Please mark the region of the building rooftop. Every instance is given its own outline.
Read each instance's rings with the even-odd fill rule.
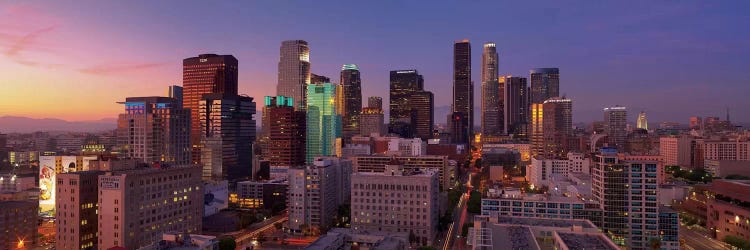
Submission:
[[[566,232],[560,232],[556,231],[555,233],[556,235],[568,249],[575,249],[598,250],[615,250],[620,249],[614,243],[605,236],[601,234],[582,233]]]
[[[487,226],[491,231],[491,237],[488,243],[486,240],[482,242],[482,247],[476,246],[475,249],[510,250],[522,249],[527,250],[535,250],[540,249],[533,234],[533,233],[529,227],[513,225],[502,225],[492,224]]]
[[[595,228],[597,227],[587,220],[577,219],[564,219],[542,218],[513,217],[511,216],[499,216],[497,219],[500,224],[524,225],[531,226],[553,227],[564,228],[578,226],[582,228]]]

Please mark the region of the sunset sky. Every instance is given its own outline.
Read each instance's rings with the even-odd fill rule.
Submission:
[[[260,99],[275,92],[279,45],[282,40],[301,39],[308,41],[311,49],[312,72],[337,80],[341,64],[358,63],[363,79],[363,96],[382,96],[387,104],[389,70],[416,69],[425,76],[425,89],[435,92],[436,106],[448,106],[451,98],[452,45],[454,40],[470,39],[473,46],[473,79],[475,83],[475,105],[479,108],[481,45],[487,41],[494,41],[499,49],[500,73],[527,76],[531,67],[560,67],[561,91],[574,101],[574,122],[602,119],[601,108],[618,104],[629,107],[632,122],[640,110],[648,112],[650,121],[675,121],[686,123],[690,115],[711,115],[724,117],[725,108],[731,108],[733,121],[750,122],[750,14],[750,1],[633,1],[609,2],[583,1],[573,7],[566,1],[536,2],[529,3],[485,1],[231,1],[2,1],[0,8],[0,115],[53,118],[75,121],[114,118],[122,109],[116,102],[131,96],[166,95],[167,85],[181,85],[181,59],[204,53],[231,54],[239,59],[240,92]],[[436,123],[445,119],[436,115]]]

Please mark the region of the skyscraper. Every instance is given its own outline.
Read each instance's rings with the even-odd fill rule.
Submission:
[[[626,129],[627,121],[627,112],[626,107],[618,106],[612,107],[604,108],[604,131],[608,137],[608,146],[611,147],[616,148],[620,150],[624,150],[627,133]]]
[[[128,158],[134,158],[146,163],[162,162],[174,164],[189,164],[191,160],[190,133],[191,129],[191,112],[179,106],[175,99],[166,97],[128,97],[125,102],[118,102],[124,104],[126,113],[120,114],[118,118],[117,139],[122,155]]]
[[[307,112],[306,127],[307,131],[306,140],[306,162],[311,165],[315,157],[322,156],[331,156],[337,154],[337,146],[341,145],[341,137],[342,125],[341,118],[337,113],[335,102],[336,96],[336,85],[329,83],[311,84],[307,86]]]
[[[306,86],[311,83],[311,66],[309,58],[310,50],[306,41],[302,40],[288,40],[282,42],[280,49],[280,60],[278,64],[278,74],[277,95],[282,96],[291,97],[295,102],[295,108],[298,110],[305,110],[306,96]]]
[[[368,98],[368,106],[366,107],[373,108],[377,108],[382,110],[383,109],[382,104],[382,98],[377,96],[372,96]]]
[[[190,109],[190,141],[192,149],[192,162],[197,164],[200,160],[200,122],[198,112],[198,108],[199,102],[204,94],[217,93],[236,95],[238,91],[238,61],[234,56],[230,55],[202,54],[197,57],[187,58],[183,60],[183,108]]]
[[[168,97],[175,99],[177,101],[178,105],[183,106],[183,88],[182,86],[174,85],[170,85],[168,89]]]
[[[532,152],[534,156],[541,156],[549,159],[558,158],[565,158],[569,150],[568,143],[568,139],[572,134],[572,101],[569,99],[554,97],[545,101],[541,104],[532,104],[532,139]]]
[[[530,120],[529,115],[528,90],[526,78],[509,76],[499,77],[500,85],[504,87],[504,91],[505,97],[503,98],[504,104],[504,117],[503,121],[505,125],[503,126],[506,134],[511,135],[515,138],[527,138],[528,122]]]
[[[318,84],[331,82],[330,78],[322,75],[318,75],[313,73],[311,73],[311,84]]]
[[[411,138],[413,134],[412,114],[413,110],[409,105],[410,100],[414,92],[423,90],[424,82],[423,77],[418,74],[417,70],[397,70],[393,71],[390,71],[390,102],[389,133],[393,133],[405,138]]]
[[[203,166],[203,179],[234,180],[251,176],[252,154],[251,146],[256,138],[256,122],[253,117],[256,112],[256,105],[252,97],[224,94],[205,94],[199,104],[199,115],[201,135],[201,162]]]
[[[386,132],[384,125],[384,114],[382,109],[378,108],[371,107],[362,108],[360,116],[360,135],[367,136],[371,135],[372,133],[376,133],[383,136]]]
[[[530,82],[531,80],[530,95],[531,103],[542,103],[546,100],[550,98],[560,96],[559,91],[559,68],[537,68],[530,70]]]
[[[60,215],[66,215],[55,218],[60,222],[55,223],[56,229],[57,239],[55,243],[56,249],[94,249],[98,242],[97,234],[99,225],[98,220],[98,180],[99,176],[105,173],[101,171],[76,171],[78,172],[59,173],[56,177],[58,191],[56,197],[56,213]]]
[[[359,118],[362,107],[362,100],[361,85],[360,72],[356,64],[346,64],[342,66],[340,82],[343,89],[343,108],[342,112],[343,132],[344,139],[347,141],[353,136],[359,133]]]
[[[637,128],[642,129],[648,130],[648,123],[645,111],[641,111],[638,116],[637,121]]]
[[[282,96],[266,96],[263,112],[264,116],[264,126],[266,126],[269,140],[269,145],[263,152],[265,159],[269,161],[271,166],[278,167],[278,166],[289,167],[303,166],[305,163],[306,115],[304,111],[297,111],[294,107],[294,101],[290,98]]]
[[[414,131],[413,136],[426,140],[432,138],[434,120],[434,116],[433,112],[434,108],[434,97],[432,92],[426,91],[418,91],[413,93],[410,99],[409,106],[413,109],[412,116],[412,122]]]
[[[503,102],[504,94],[498,80],[498,54],[494,43],[490,42],[484,44],[483,48],[481,75],[482,83],[481,119],[482,137],[493,136],[499,136],[505,132],[503,120],[504,118]]]
[[[466,119],[461,121],[465,123],[461,126],[453,126],[462,130],[460,131],[451,131],[455,143],[469,143],[473,134],[473,85],[471,78],[471,46],[469,40],[465,40],[454,42],[453,81],[453,99],[452,112],[462,113]]]

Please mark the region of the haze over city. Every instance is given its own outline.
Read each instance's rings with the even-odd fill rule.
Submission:
[[[434,92],[436,110],[450,110],[450,98],[452,41],[469,38],[475,45],[494,40],[499,52],[499,74],[527,76],[530,68],[559,67],[561,74],[561,93],[575,100],[574,123],[601,120],[601,108],[621,104],[632,110],[629,120],[635,121],[635,111],[647,110],[651,121],[673,121],[683,123],[692,115],[724,117],[728,107],[733,121],[744,122],[750,120],[750,114],[745,108],[750,102],[743,94],[750,92],[750,76],[743,73],[750,64],[750,18],[744,12],[750,4],[741,1],[730,4],[704,1],[658,2],[649,1],[572,4],[552,1],[531,3],[483,1],[453,2],[449,1],[415,2],[385,1],[361,3],[349,2],[227,2],[131,1],[125,2],[91,1],[84,4],[32,1],[10,1],[0,3],[0,68],[4,69],[0,77],[0,115],[80,121],[116,118],[122,107],[114,103],[126,96],[162,95],[166,86],[181,83],[181,59],[201,53],[233,54],[239,61],[239,92],[257,98],[274,94],[279,41],[302,38],[310,43],[312,73],[335,77],[342,64],[355,63],[361,68],[363,96],[388,96],[388,71],[399,69],[417,69],[425,77],[425,89]],[[479,64],[481,49],[474,49],[472,57],[474,66]],[[478,89],[480,71],[475,67],[472,78]],[[477,88],[474,99],[480,100]]]

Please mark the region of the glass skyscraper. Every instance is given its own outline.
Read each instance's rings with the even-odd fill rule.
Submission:
[[[498,54],[494,43],[490,42],[483,45],[481,76],[482,86],[481,117],[482,138],[490,136],[498,136],[504,133],[503,112],[503,102],[504,94],[501,86],[498,81]]]
[[[305,92],[307,84],[311,84],[311,79],[310,50],[306,41],[302,40],[288,40],[282,42],[280,49],[280,59],[278,65],[278,74],[277,95],[289,97],[295,101],[295,108],[298,110],[305,110]]]
[[[342,66],[340,79],[340,83],[342,86],[343,93],[340,94],[343,98],[343,110],[341,111],[343,124],[344,139],[348,141],[353,136],[359,132],[359,118],[362,106],[362,100],[361,81],[359,68],[354,64],[346,64]]]
[[[473,134],[474,118],[473,109],[473,83],[471,80],[471,46],[469,40],[461,40],[454,43],[453,82],[453,100],[452,111],[455,113],[462,113],[465,118],[464,120],[453,121],[456,122],[462,122],[461,126],[452,126],[459,130],[451,131],[453,138],[453,143],[469,143]]]
[[[336,85],[329,83],[324,83],[320,84],[311,84],[307,85],[307,116],[306,163],[312,164],[315,157],[322,156],[331,156],[337,154],[337,147],[341,145],[342,123],[341,116],[338,115],[336,109]]]

